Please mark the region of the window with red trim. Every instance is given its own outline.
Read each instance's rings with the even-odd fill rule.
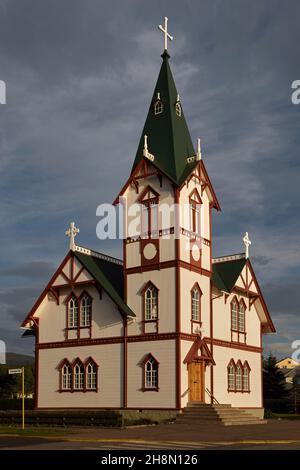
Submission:
[[[189,198],[190,210],[190,231],[197,235],[200,235],[201,212],[201,202],[202,204],[201,198],[197,190],[196,189],[190,194]]]
[[[72,388],[72,367],[70,363],[69,362],[65,362],[61,369],[61,388],[64,390],[71,390]]]
[[[156,360],[150,353],[145,360],[144,363],[144,390],[158,390],[158,382],[159,378],[158,374],[159,370],[159,364],[157,360]]]
[[[236,299],[233,299],[232,303],[231,301],[231,328],[233,331],[237,331],[238,325],[238,304]]]
[[[192,289],[191,292],[191,320],[197,322],[201,322],[201,297],[202,293],[197,283]]]
[[[73,384],[74,390],[83,390],[84,388],[85,383],[84,378],[84,366],[82,362],[78,360],[77,360],[73,367]]]
[[[239,392],[244,393],[250,392],[250,366],[246,360],[242,366],[240,359],[236,365],[233,359],[229,363],[227,367],[228,387],[228,392]]]
[[[90,356],[84,363],[78,358],[72,363],[67,359],[63,360],[59,367],[60,381],[60,386],[59,388],[61,392],[68,391],[72,392],[79,391],[83,392],[92,391],[98,391],[98,367],[97,363]]]
[[[96,364],[93,360],[89,360],[87,364],[86,365],[86,389],[89,390],[96,390],[97,388],[97,370],[98,368]]]
[[[141,205],[141,232],[142,236],[148,235],[155,236],[158,230],[158,214],[159,194],[149,186],[144,189],[144,190],[139,198],[139,202]]]
[[[78,327],[79,315],[79,310],[78,299],[74,296],[72,296],[69,301],[68,304],[68,327],[70,328],[74,328]]]
[[[92,304],[92,300],[90,296],[86,293],[84,293],[80,301],[80,326],[85,327],[90,326],[91,322]]]
[[[227,368],[228,380],[228,390],[231,391],[235,391],[235,369],[236,371],[235,365],[233,361],[230,361],[230,362]]]
[[[245,312],[246,308],[243,299],[241,299],[239,303],[238,320],[238,331],[241,333],[245,333]]]
[[[144,315],[145,321],[150,321],[159,319],[158,318],[158,290],[153,284],[149,283],[144,292]]]

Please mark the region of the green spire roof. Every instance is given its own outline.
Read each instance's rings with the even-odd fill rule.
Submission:
[[[155,157],[153,163],[174,182],[179,185],[184,182],[186,178],[196,166],[198,162],[187,163],[187,158],[196,155],[182,109],[181,102],[181,117],[176,114],[177,91],[169,64],[169,56],[166,50],[162,55],[163,61],[146,120],[140,141],[132,170],[133,171],[138,164],[143,159],[144,135],[148,135],[148,150]],[[164,110],[159,114],[155,115],[154,110],[155,103],[160,98]]]

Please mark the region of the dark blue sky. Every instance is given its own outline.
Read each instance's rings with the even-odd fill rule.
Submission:
[[[279,0],[151,0],[111,0],[107,2],[95,0],[0,0],[0,78],[7,84],[7,105],[0,105],[0,210],[1,222],[0,291],[1,339],[5,340],[9,351],[32,352],[32,340],[20,339],[19,324],[67,251],[68,242],[63,233],[72,219],[80,228],[78,243],[119,256],[119,244],[100,242],[96,237],[96,207],[102,202],[111,202],[129,174],[160,66],[163,40],[157,26],[168,15],[170,32],[176,37],[170,46],[171,66],[193,139],[201,136],[203,158],[222,207],[222,214],[213,214],[214,256],[242,251],[242,236],[247,229],[252,240],[252,260],[278,332],[265,340],[265,346],[279,356],[292,354],[291,341],[300,338],[300,316],[297,299],[300,278],[299,217],[300,186],[299,169],[299,143],[300,107],[291,103],[291,83],[300,77],[299,56],[300,34],[300,4],[298,0],[283,2]]]

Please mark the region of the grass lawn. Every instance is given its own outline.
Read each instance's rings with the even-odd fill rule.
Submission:
[[[50,428],[44,427],[40,427],[28,426],[23,430],[18,426],[0,426],[0,435],[6,435],[31,436],[41,436],[45,437],[50,436],[62,436],[68,434],[73,434],[74,432],[67,428],[66,429],[60,428],[48,427]]]

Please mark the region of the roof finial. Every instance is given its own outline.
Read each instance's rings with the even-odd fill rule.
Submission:
[[[164,19],[164,27],[161,26],[163,25],[159,25],[158,27],[164,34],[164,50],[167,51],[168,47],[168,37],[171,41],[173,40],[173,36],[171,36],[168,32],[168,19],[166,16]]]
[[[199,161],[200,161],[202,157],[201,152],[201,140],[199,137],[197,140],[197,149],[196,160]]]
[[[243,238],[243,240],[245,247],[245,258],[248,259],[249,257],[249,247],[251,244],[252,243],[249,238],[248,233],[249,232],[245,232],[245,234]]]
[[[148,136],[146,135],[144,135],[144,141],[143,156],[147,158],[151,161],[154,161],[154,155],[151,154],[148,150]]]
[[[69,248],[73,251],[75,250],[75,236],[79,233],[79,229],[75,227],[75,223],[71,221],[69,229],[64,233],[70,238]]]

